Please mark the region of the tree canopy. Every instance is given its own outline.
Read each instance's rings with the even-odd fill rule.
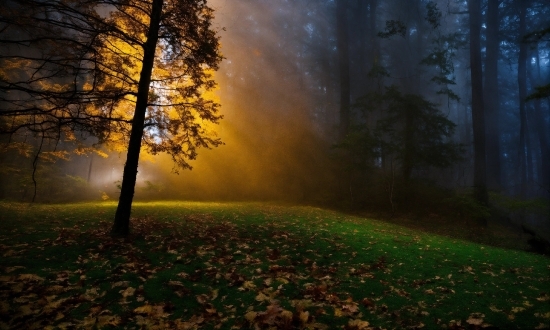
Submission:
[[[141,145],[151,154],[163,152],[171,155],[178,168],[190,168],[188,160],[197,157],[197,149],[217,146],[222,143],[214,134],[209,123],[217,123],[221,117],[218,110],[219,106],[209,95],[216,85],[212,76],[222,58],[219,49],[219,39],[212,27],[213,11],[204,0],[115,0],[67,1],[12,0],[0,9],[1,24],[0,41],[5,46],[0,53],[0,86],[3,92],[0,97],[3,106],[0,129],[3,133],[24,134],[30,132],[42,139],[59,139],[85,133],[97,138],[98,143],[128,145],[128,157],[121,196],[130,206]],[[129,207],[123,218],[129,219]]]

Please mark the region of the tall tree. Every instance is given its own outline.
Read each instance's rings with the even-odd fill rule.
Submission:
[[[548,131],[545,127],[546,119],[543,112],[543,106],[540,98],[535,98],[532,100],[534,109],[533,120],[540,150],[541,160],[539,178],[540,176],[540,182],[543,188],[547,193],[550,198],[550,144],[548,140]],[[531,86],[539,86],[542,79],[541,75],[540,54],[538,46],[535,49],[535,65],[531,67],[530,74]]]
[[[350,94],[351,90],[350,83],[350,71],[349,48],[349,35],[347,11],[348,11],[348,0],[337,0],[336,3],[337,27],[337,37],[338,59],[339,67],[340,89],[340,114],[339,135],[340,141],[344,138],[348,131],[350,120]]]
[[[499,113],[500,101],[498,83],[498,71],[499,49],[499,27],[500,23],[499,16],[499,5],[500,1],[494,0],[487,3],[486,55],[485,62],[484,92],[486,121],[487,151],[487,182],[488,188],[498,190],[501,186],[500,131],[500,118]]]
[[[153,0],[150,10],[146,12],[149,16],[149,22],[145,41],[142,46],[143,50],[142,65],[138,85],[134,113],[132,121],[130,137],[128,145],[127,157],[124,169],[120,196],[113,226],[112,233],[116,235],[127,235],[129,231],[129,222],[138,166],[146,114],[147,109],[149,105],[149,94],[152,74],[155,58],[164,3],[164,0]],[[145,22],[138,22],[142,24]]]
[[[518,71],[517,78],[518,86],[520,127],[519,136],[519,167],[518,165],[520,181],[519,193],[522,198],[525,198],[527,194],[527,179],[528,166],[532,166],[527,161],[528,158],[526,154],[532,152],[527,148],[528,140],[528,131],[526,105],[527,89],[527,57],[528,45],[521,40],[526,34],[526,24],[527,6],[526,1],[518,0],[515,2],[518,7],[519,23],[519,40]]]
[[[4,87],[24,95],[7,96],[5,100],[9,107],[0,113],[6,120],[1,130],[11,133],[27,130],[54,136],[57,131],[73,135],[83,128],[96,136],[99,142],[128,144],[121,194],[112,231],[113,235],[126,235],[129,231],[129,221],[140,151],[144,147],[151,155],[163,152],[171,155],[178,168],[191,168],[187,160],[197,157],[197,148],[207,148],[218,145],[222,142],[212,134],[209,123],[216,123],[221,117],[218,113],[218,104],[208,99],[208,93],[215,85],[212,76],[222,58],[219,52],[219,40],[211,25],[214,13],[205,0],[129,0],[118,2],[107,0],[93,0],[82,3],[76,0],[57,0],[45,2],[40,0],[13,0],[12,5],[2,10],[19,12],[20,16],[0,15],[7,25],[0,33],[4,33],[0,41],[24,46],[38,42],[47,44],[49,48],[35,46],[27,51],[32,57],[19,50],[2,52],[3,69],[0,80]],[[61,47],[70,44],[68,53]],[[43,26],[48,33],[41,32]]]
[[[488,197],[486,179],[486,160],[485,119],[483,99],[483,84],[481,54],[481,0],[468,0],[470,36],[470,56],[471,78],[471,86],[472,104],[471,109],[472,115],[474,154],[474,192],[476,200],[484,205],[488,205]]]

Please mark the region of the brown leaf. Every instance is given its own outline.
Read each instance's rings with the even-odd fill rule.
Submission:
[[[199,302],[201,304],[205,304],[208,300],[208,296],[204,294],[200,294],[202,295],[197,295],[196,298],[197,302]]]
[[[479,326],[483,324],[483,319],[485,316],[484,314],[476,313],[472,313],[468,319],[465,322],[471,325]]]
[[[306,324],[309,319],[309,312],[307,311],[301,311],[299,315],[299,319],[302,324]]]
[[[360,320],[358,319],[354,319],[356,320],[350,320],[345,328],[345,329],[350,330],[360,330],[367,329],[369,325],[369,322]]]
[[[22,281],[37,282],[43,282],[44,280],[44,278],[42,278],[34,274],[20,274],[17,278],[17,279]]]
[[[268,300],[270,300],[269,296],[266,296],[264,293],[260,292],[255,298],[255,300],[260,302]]]
[[[245,319],[251,323],[252,324],[254,323],[254,319],[255,319],[258,313],[253,311],[250,311],[245,314]]]
[[[124,290],[121,290],[120,292],[124,298],[126,298],[134,295],[136,289],[131,287],[129,287]]]

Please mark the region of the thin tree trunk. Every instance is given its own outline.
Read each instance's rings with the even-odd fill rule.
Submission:
[[[93,158],[94,158],[93,154],[94,153],[90,154],[90,160],[88,169],[87,178],[87,183],[90,184],[92,171],[93,165]]]
[[[526,35],[526,23],[525,19],[526,13],[526,5],[524,0],[518,0],[519,6],[519,34],[520,38],[519,45],[518,72],[519,104],[520,127],[519,138],[519,155],[518,159],[519,163],[519,168],[520,186],[519,193],[522,198],[525,198],[527,193],[527,157],[526,153],[527,135],[527,124],[526,101],[527,94],[526,73],[527,49],[527,44],[521,41],[522,36]]]
[[[481,27],[481,0],[469,0],[468,5],[470,20],[470,58],[471,74],[472,96],[472,119],[474,146],[474,192],[476,200],[483,205],[488,205],[488,198],[486,182],[486,161],[485,128],[485,123],[483,99],[483,85],[481,55],[480,39]]]
[[[501,170],[500,147],[499,107],[498,71],[499,39],[498,33],[499,31],[499,16],[498,9],[500,1],[493,0],[488,2],[487,17],[485,79],[484,91],[485,105],[487,142],[487,185],[489,189],[496,190],[500,190],[502,177]]]
[[[403,133],[404,141],[405,141],[403,158],[402,161],[402,174],[404,182],[409,182],[411,177],[413,168],[414,148],[414,129],[415,131],[414,123],[415,125],[413,110],[409,108],[406,108],[405,113],[405,125]]]
[[[111,232],[112,236],[126,236],[129,232],[129,227],[131,210],[137,174],[140,150],[143,134],[145,117],[148,104],[148,97],[159,31],[164,0],[153,0],[147,39],[143,47],[144,51],[142,68],[141,70],[135,109],[128,148],[126,164],[125,164],[119,201],[115,216],[114,223]]]
[[[337,30],[337,40],[340,82],[340,109],[339,140],[344,139],[348,132],[350,119],[350,74],[349,51],[349,43],[347,15],[347,0],[336,0]]]

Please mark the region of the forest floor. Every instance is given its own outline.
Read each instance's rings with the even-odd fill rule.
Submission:
[[[102,329],[117,328],[140,329],[239,329],[243,328],[272,329],[441,329],[546,329],[550,323],[550,258],[514,249],[506,249],[459,239],[470,234],[453,235],[454,229],[443,236],[392,223],[310,207],[288,206],[260,203],[211,203],[165,202],[136,203],[133,212],[131,235],[127,239],[111,238],[109,232],[116,205],[112,203],[95,203],[52,205],[34,205],[0,202],[0,329]],[[517,233],[484,235],[490,243],[499,235],[517,239]]]

